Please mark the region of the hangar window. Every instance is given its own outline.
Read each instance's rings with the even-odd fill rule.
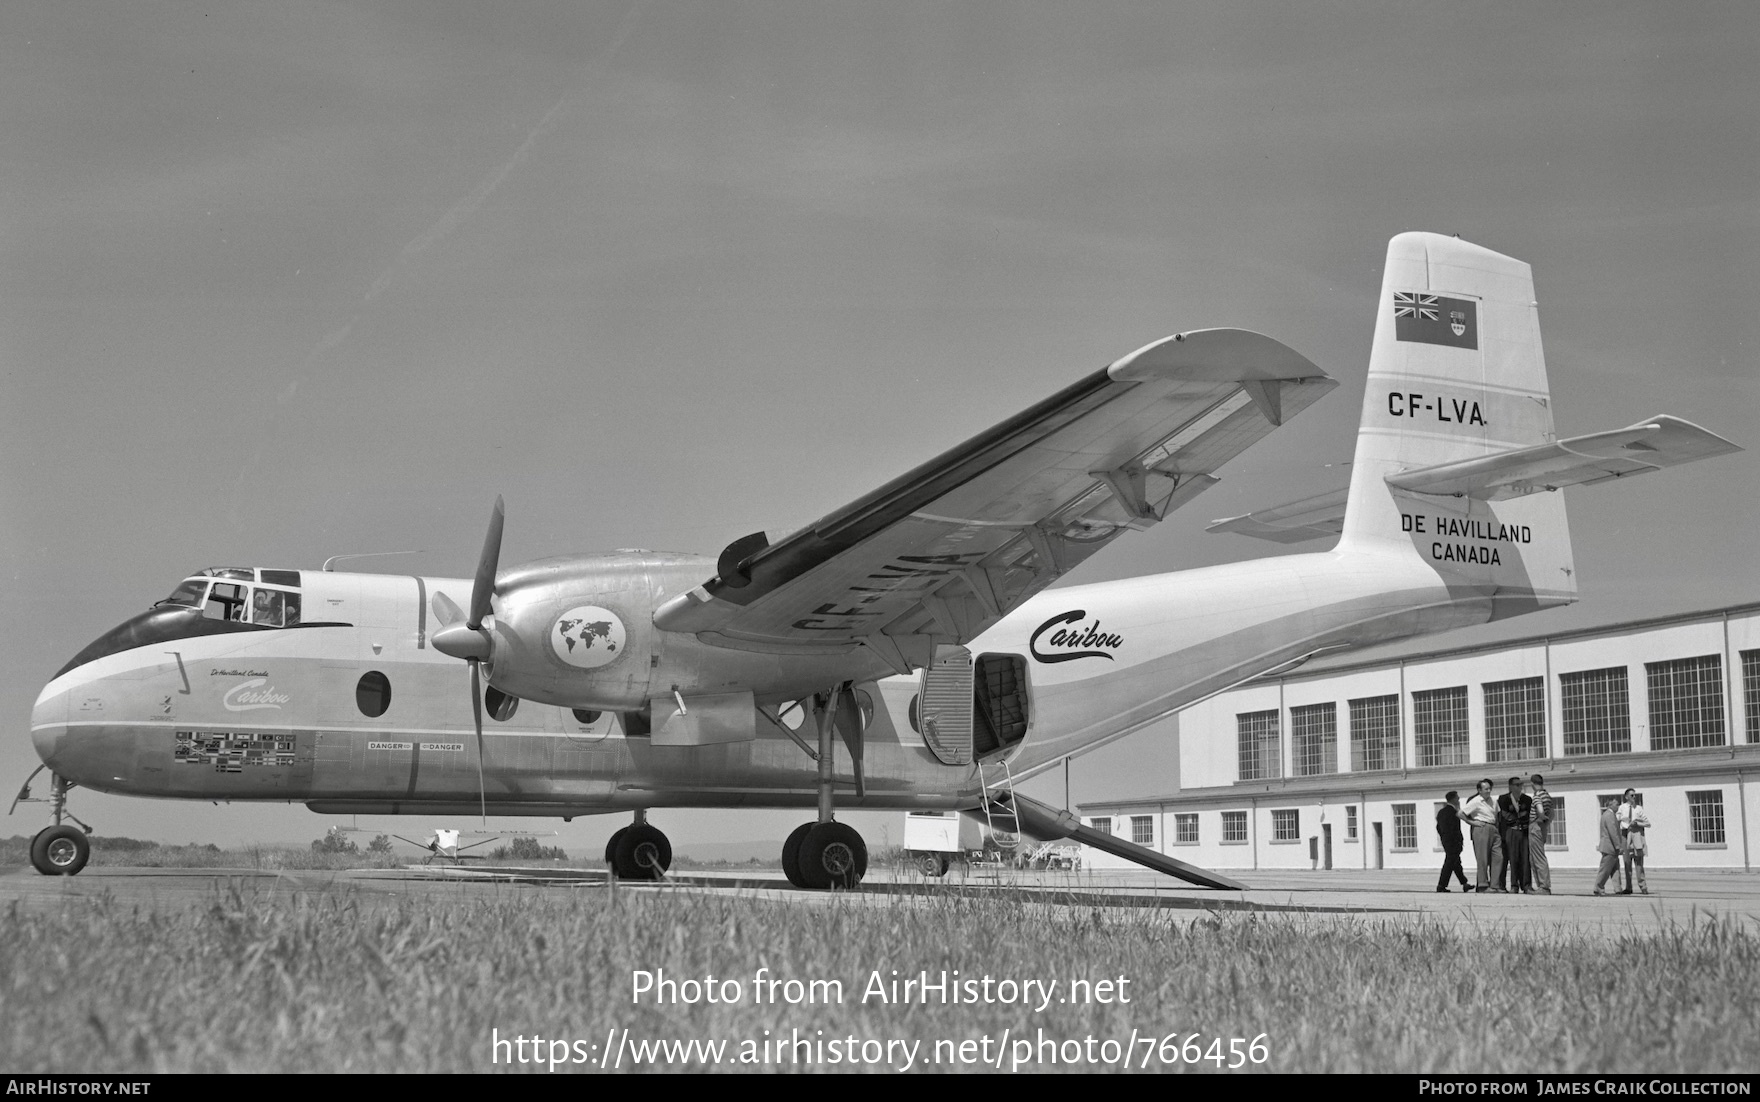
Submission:
[[[1415,753],[1418,767],[1467,764],[1470,760],[1467,698],[1467,686],[1412,692]]]
[[[1198,815],[1194,813],[1180,813],[1175,815],[1175,844],[1196,845],[1199,841],[1199,834]]]
[[[1750,744],[1760,743],[1760,650],[1741,651],[1743,674],[1743,687],[1746,742]]]
[[[1546,832],[1544,845],[1546,849],[1564,850],[1568,848],[1568,830],[1565,797],[1554,795],[1551,799],[1551,817],[1545,828]]]
[[[1628,688],[1626,666],[1560,674],[1564,753],[1568,756],[1598,755],[1630,752],[1631,742]]]
[[[1415,812],[1416,805],[1412,803],[1392,804],[1394,827],[1394,833],[1392,849],[1396,851],[1417,851],[1416,817]]]
[[[1719,790],[1687,792],[1691,845],[1721,846],[1726,844],[1723,792]]]
[[[1544,678],[1536,677],[1483,684],[1488,762],[1530,760],[1548,757]]]
[[[380,671],[367,671],[358,681],[356,691],[357,708],[365,715],[371,718],[382,716],[388,709],[391,699],[391,688],[388,678]]]
[[[1272,843],[1288,843],[1300,841],[1299,809],[1278,809],[1272,811]]]
[[[1244,844],[1248,842],[1247,811],[1223,811],[1222,816],[1222,844]]]
[[[1298,776],[1332,774],[1337,772],[1336,703],[1328,703],[1290,708],[1294,773]]]
[[[1241,781],[1276,779],[1281,776],[1279,715],[1276,710],[1237,714],[1239,777]]]
[[[1110,817],[1096,817],[1091,820],[1092,828],[1103,834],[1112,835],[1112,822]]]
[[[1345,841],[1357,841],[1359,837],[1358,828],[1358,808],[1353,805],[1345,808],[1346,815],[1345,832]]]
[[[1399,768],[1401,763],[1399,700],[1397,695],[1376,696],[1349,700],[1351,732],[1352,771],[1373,771]]]
[[[1130,821],[1131,825],[1131,841],[1138,845],[1148,847],[1154,844],[1153,820],[1151,816],[1132,816]]]
[[[1721,655],[1715,655],[1646,664],[1650,729],[1651,750],[1682,749],[1725,745]]]

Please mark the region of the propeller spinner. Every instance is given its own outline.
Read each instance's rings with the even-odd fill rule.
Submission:
[[[468,616],[464,623],[453,622],[435,633],[431,640],[435,649],[449,656],[466,660],[470,664],[471,694],[478,760],[480,809],[486,823],[486,794],[483,770],[484,745],[480,664],[493,656],[493,636],[482,624],[492,611],[492,599],[504,524],[504,503],[498,495],[491,515],[489,527],[473,583]]]

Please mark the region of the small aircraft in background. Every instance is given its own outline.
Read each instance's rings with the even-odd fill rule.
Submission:
[[[465,852],[499,840],[500,834],[490,836],[466,845],[460,845],[462,835],[482,833],[455,829],[437,828],[428,835],[426,842],[419,842],[400,835],[392,835],[399,840],[427,851],[422,864],[430,864],[437,858],[460,864],[467,860],[483,860],[485,855],[469,854]]]
[[[52,825],[34,838],[32,861],[45,874],[76,874],[90,852],[84,831],[62,821],[69,787],[169,798],[302,802],[320,814],[572,816],[633,813],[606,852],[619,877],[660,877],[671,862],[670,844],[646,814],[665,807],[810,809],[781,850],[784,875],[805,888],[855,887],[867,870],[867,846],[838,809],[978,811],[998,831],[1077,840],[1199,884],[1239,888],[1237,882],[1084,826],[1074,816],[1016,793],[1014,784],[1234,685],[1320,654],[1497,620],[1575,602],[1578,576],[1560,488],[1619,480],[1740,449],[1709,431],[1667,415],[1564,441],[1556,435],[1530,266],[1453,236],[1406,232],[1389,242],[1349,487],[1336,494],[1220,521],[1215,529],[1289,543],[1332,537],[1332,549],[1084,585],[1049,588],[1115,539],[1158,523],[1218,481],[1222,466],[1338,385],[1326,372],[1275,339],[1233,328],[1186,330],[1146,345],[803,528],[736,538],[716,557],[635,550],[563,556],[500,569],[503,510],[498,498],[472,579],[232,567],[204,569],[82,650],[41,691],[31,736],[52,777]],[[743,471],[702,474],[722,494],[740,487]]]

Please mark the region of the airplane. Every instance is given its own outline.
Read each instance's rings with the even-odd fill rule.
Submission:
[[[1082,826],[1074,816],[1014,792],[1014,784],[1241,682],[1331,652],[1526,614],[1574,602],[1578,587],[1561,488],[1611,481],[1741,449],[1709,431],[1667,415],[1575,439],[1556,438],[1530,266],[1454,236],[1403,232],[1389,243],[1348,490],[1219,522],[1215,527],[1289,543],[1335,537],[1332,549],[1083,585],[1050,587],[1124,533],[1153,526],[1215,484],[1225,463],[1333,389],[1336,381],[1294,350],[1264,335],[1228,328],[1186,330],[1144,346],[800,530],[736,538],[716,557],[635,550],[563,556],[500,568],[504,507],[498,498],[472,579],[268,568],[206,568],[90,644],[56,673],[35,702],[31,737],[51,777],[52,824],[33,839],[32,863],[45,874],[77,874],[90,850],[83,831],[62,821],[70,787],[166,798],[303,802],[316,813],[543,816],[633,813],[606,848],[618,876],[656,879],[671,863],[670,843],[646,816],[665,807],[811,809],[781,850],[784,875],[805,889],[854,888],[866,873],[866,843],[836,815],[843,809],[963,810],[1044,839],[1074,838],[1203,885],[1239,884]]]
[[[392,837],[426,851],[427,855],[423,860],[423,864],[429,864],[436,858],[448,860],[460,865],[467,860],[482,860],[484,856],[469,854],[466,851],[497,841],[501,835],[493,835],[467,845],[461,845],[461,835],[478,832],[447,828],[434,828],[423,843],[396,834]]]

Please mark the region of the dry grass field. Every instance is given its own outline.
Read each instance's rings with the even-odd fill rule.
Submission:
[[[1754,1071],[1753,1024],[1760,1019],[1760,935],[1729,922],[1698,921],[1614,940],[1564,934],[1543,939],[1356,920],[1080,910],[943,890],[876,898],[757,899],[725,893],[459,884],[423,897],[344,890],[292,894],[234,886],[136,906],[102,896],[8,905],[0,915],[0,1065],[16,1071],[482,1071],[516,1061],[512,1045],[492,1064],[491,1036],[581,1043],[522,1047],[520,1056],[564,1059],[557,1069],[596,1070],[609,1037],[622,1069],[703,1069],[702,1050],[668,1054],[639,1047],[654,1040],[728,1041],[717,1068],[849,1070],[829,1056],[851,1051],[859,1068],[903,1067],[912,1040],[914,1069],[984,1069],[977,1056],[1037,1070],[1098,1070],[1087,1059],[1119,1058],[1134,1033],[1130,1065],[1212,1071],[1238,1037],[1273,1071]],[[905,1005],[861,1000],[871,971],[1052,982],[1129,979],[1128,1001]],[[632,972],[742,983],[739,1001],[666,1006],[632,1002]],[[753,999],[757,969],[777,979],[842,981],[842,1001],[799,1006]],[[816,1043],[855,1038],[855,1045],[817,1051],[826,1063],[794,1062],[773,1043],[795,1031]]]

